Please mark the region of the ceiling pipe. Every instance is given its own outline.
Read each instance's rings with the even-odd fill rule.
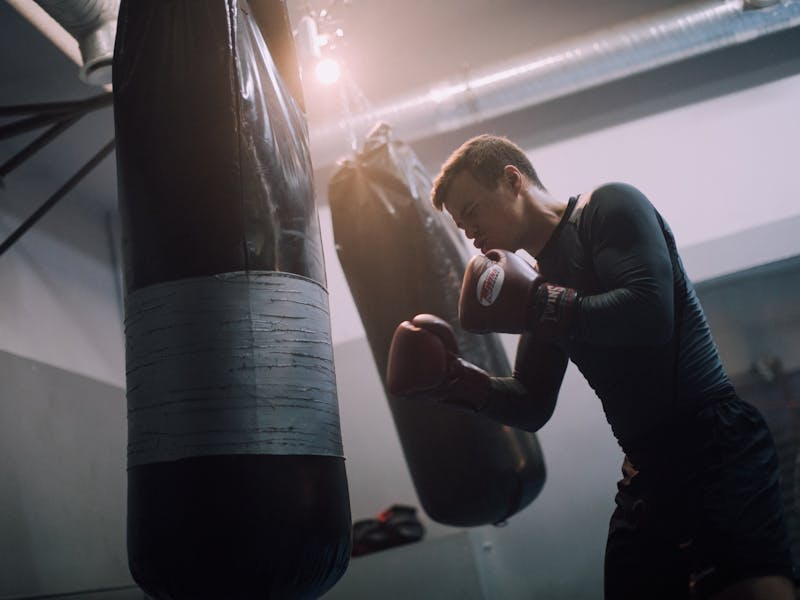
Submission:
[[[32,0],[7,0],[8,4],[27,20],[43,35],[49,40],[66,56],[78,66],[82,65],[82,60],[77,42],[69,33]]]
[[[88,83],[95,85],[110,85],[114,46],[119,8],[119,0],[36,0],[36,2],[68,32],[77,40],[82,55],[81,78]]]
[[[92,85],[107,86],[111,83],[111,70],[119,7],[119,0],[34,0],[8,0],[9,4],[26,18],[72,60],[81,67],[79,73],[82,80]]]
[[[432,88],[398,98],[383,105],[333,121],[310,125],[310,142],[313,162],[317,168],[328,166],[351,151],[348,140],[355,136],[361,140],[378,121],[387,121],[399,137],[408,142],[457,129],[521,109],[711,51],[743,43],[765,35],[800,25],[800,0],[716,0],[670,10],[565,42],[542,51],[474,71],[460,81],[445,82]]]

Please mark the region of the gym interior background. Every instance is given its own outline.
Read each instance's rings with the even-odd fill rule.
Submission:
[[[744,396],[762,408],[778,441],[794,542],[798,546],[798,411],[800,397],[800,193],[796,182],[800,125],[800,27],[792,27],[590,85],[568,87],[560,95],[490,115],[418,130],[407,122],[408,140],[432,176],[452,149],[472,134],[491,132],[509,136],[526,149],[547,187],[560,196],[572,195],[607,181],[628,181],[643,190],[671,224],[688,272],[695,282],[726,367]],[[127,599],[141,598],[128,573],[125,545],[125,368],[115,161],[108,158],[0,257],[0,559],[0,599],[51,597]],[[305,76],[305,94],[327,271],[339,404],[353,519],[368,518],[395,502],[419,506],[359,316],[337,260],[325,191],[331,167],[365,131],[352,127],[356,117],[428,90],[464,85],[475,74],[514,64],[518,57],[563,52],[587,36],[611,39],[642,20],[707,5],[703,2],[612,0],[544,2],[526,0],[291,2],[287,3],[294,25],[311,13],[338,38],[339,56],[347,70],[344,82],[325,88]],[[424,541],[352,560],[348,573],[325,598],[594,599],[602,597],[602,551],[622,456],[594,395],[573,367],[569,368],[554,417],[538,434],[549,474],[541,495],[504,527],[450,528],[421,517],[427,532]],[[77,78],[77,66],[8,2],[0,3],[0,106],[83,99],[100,91]],[[13,172],[4,175],[0,198],[0,239],[4,239],[115,134],[110,107],[93,112]],[[0,139],[0,162],[5,162],[35,135]],[[505,350],[513,357],[515,337],[503,336]]]

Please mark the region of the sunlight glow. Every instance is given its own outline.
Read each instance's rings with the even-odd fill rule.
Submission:
[[[327,58],[320,61],[315,68],[315,74],[320,83],[327,84],[332,84],[339,80],[340,72],[340,68],[338,62],[331,58]]]

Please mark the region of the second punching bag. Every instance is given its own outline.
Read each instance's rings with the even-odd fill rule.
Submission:
[[[450,218],[434,209],[429,199],[431,180],[408,145],[392,140],[389,126],[381,124],[366,139],[364,150],[340,164],[329,185],[329,196],[338,255],[366,331],[371,350],[384,384],[390,343],[397,324],[420,313],[432,313],[448,321],[454,330],[463,358],[499,376],[510,374],[510,367],[497,335],[478,336],[464,331],[458,323],[457,308],[462,278],[468,258],[466,244]],[[389,404],[410,473],[423,508],[432,519],[448,525],[469,526],[501,522],[530,503],[538,495],[545,481],[545,468],[536,435],[500,425],[487,418],[428,401],[389,397]]]
[[[160,600],[249,600],[317,598],[333,585],[347,568],[351,541],[350,509],[341,440],[324,267],[303,113],[283,83],[245,0],[122,0],[113,68],[119,190],[125,260],[128,424],[128,553],[133,578],[152,598]],[[283,2],[271,2],[282,22],[287,23]]]

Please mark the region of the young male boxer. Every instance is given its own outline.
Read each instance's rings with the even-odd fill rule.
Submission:
[[[608,600],[701,598],[790,600],[794,597],[792,563],[779,493],[778,461],[771,434],[756,408],[739,399],[721,363],[701,307],[680,260],[671,230],[645,196],[633,186],[614,182],[562,201],[546,191],[524,151],[505,138],[483,135],[467,141],[447,160],[433,186],[432,199],[437,209],[445,208],[481,253],[469,262],[463,280],[459,309],[460,324],[468,331],[521,333],[513,377],[496,378],[460,358],[450,326],[434,315],[419,315],[397,327],[386,377],[391,393],[437,392],[442,401],[481,413],[504,424],[535,432],[551,418],[568,360],[577,366],[601,400],[607,419],[625,455],[607,542],[605,562],[605,596]],[[536,271],[513,252],[522,248],[537,259]]]

